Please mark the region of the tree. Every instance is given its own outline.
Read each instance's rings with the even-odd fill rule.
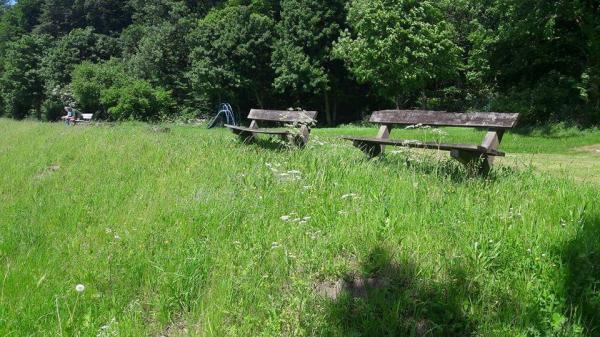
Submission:
[[[453,29],[443,18],[441,11],[430,1],[404,0],[353,0],[349,6],[348,21],[353,33],[345,32],[336,47],[336,54],[347,62],[348,66],[360,81],[372,83],[382,96],[393,100],[398,108],[407,103],[409,98],[425,88],[434,81],[452,76],[458,72],[460,63],[460,49],[453,41]]]
[[[106,108],[103,107],[100,101],[101,92],[115,86],[120,87],[125,86],[125,79],[129,77],[125,69],[124,64],[115,59],[111,59],[110,61],[102,63],[94,63],[86,61],[74,67],[72,75],[71,88],[78,108],[87,113],[96,113],[98,118],[108,118]]]
[[[190,5],[189,1],[181,0],[129,0],[129,4],[133,10],[133,22],[144,25],[152,25],[166,21],[174,23],[190,14]],[[214,1],[208,1],[211,3]]]
[[[9,113],[14,119],[22,119],[32,114],[39,117],[40,113],[40,108],[44,97],[43,80],[39,70],[44,51],[46,50],[49,43],[47,37],[36,35],[25,35],[16,41],[8,43],[6,47],[6,54],[3,65],[3,70],[0,77],[0,83],[1,93],[5,108],[5,112]]]
[[[63,37],[57,40],[42,61],[41,73],[44,78],[47,91],[51,91],[68,84],[71,79],[71,73],[76,65],[85,60],[96,62],[108,59],[119,54],[117,42],[114,39],[107,36],[94,33],[93,28],[90,27],[85,29],[75,29]]]
[[[188,85],[185,73],[188,69],[190,46],[186,43],[186,39],[191,29],[191,22],[187,19],[182,19],[174,23],[165,21],[156,25],[146,26],[134,25],[127,29],[122,36],[122,41],[125,46],[125,57],[133,72],[139,77],[148,81],[154,85],[162,86],[172,91],[179,102],[183,102],[186,96]]]
[[[14,5],[5,9],[0,18],[0,57],[2,56],[5,49],[5,44],[11,41],[15,41],[21,36],[31,31],[35,25],[37,25],[41,10],[43,0],[20,0]]]
[[[496,2],[492,8],[498,23],[488,26],[488,43],[485,55],[489,63],[489,70],[487,80],[496,82],[500,96],[493,104],[495,108],[523,112],[525,122],[545,122],[549,120],[575,120],[583,122],[600,121],[600,96],[598,90],[598,71],[600,64],[599,48],[600,20],[600,4],[596,1],[540,1],[506,0]]]
[[[335,109],[332,109],[331,104],[340,88],[340,83],[345,77],[345,70],[342,64],[332,56],[333,43],[337,40],[344,23],[344,1],[332,1],[326,2],[315,0],[281,0],[281,19],[277,25],[278,40],[275,44],[272,60],[272,64],[276,74],[274,86],[280,93],[287,93],[295,97],[298,103],[316,96],[322,99],[324,109],[326,113],[327,121],[330,126],[335,120]]]
[[[273,39],[272,32],[274,22],[268,17],[260,14],[254,13],[246,6],[235,6],[212,11],[206,17],[199,21],[197,26],[190,35],[190,44],[194,47],[191,56],[191,68],[187,75],[191,82],[196,99],[206,104],[217,103],[225,99],[239,105],[243,100],[263,106],[263,98],[272,80],[272,73],[270,69],[270,64]]]
[[[124,64],[115,59],[106,62],[98,63],[85,62],[75,67],[71,85],[74,97],[79,108],[83,111],[91,113],[96,113],[98,118],[121,120],[133,119],[140,120],[156,120],[163,116],[167,116],[172,111],[173,103],[170,92],[159,87],[153,86],[148,82],[131,75],[126,69]]]
[[[131,12],[127,1],[117,0],[45,0],[43,4],[38,26],[36,28],[37,32],[49,34],[53,36],[61,36],[69,33],[72,29],[79,28],[93,27],[99,32],[105,34],[111,34],[119,32],[131,23]]]

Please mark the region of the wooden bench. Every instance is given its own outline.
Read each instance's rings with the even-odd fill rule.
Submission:
[[[67,124],[71,125],[75,125],[79,123],[91,123],[91,122],[93,118],[94,114],[91,114],[81,113],[73,109],[72,110],[72,116],[66,115],[67,116],[62,116],[61,119],[65,121]]]
[[[379,132],[376,138],[352,137],[347,136],[342,138],[353,141],[354,146],[358,147],[371,157],[377,156],[383,153],[386,145],[426,149],[433,149],[445,151],[449,151],[452,157],[466,165],[476,165],[480,173],[486,174],[492,168],[495,156],[505,156],[505,153],[498,150],[505,131],[516,126],[519,119],[519,114],[513,113],[452,113],[432,111],[410,110],[385,110],[373,112],[369,122],[380,124]],[[395,125],[417,125],[441,127],[463,127],[484,128],[488,131],[480,145],[470,144],[447,144],[435,142],[426,142],[403,140],[394,140],[388,139],[392,130]]]
[[[254,140],[258,134],[263,134],[277,136],[286,141],[290,141],[294,144],[300,147],[304,147],[308,143],[310,132],[310,125],[316,123],[317,111],[291,111],[269,110],[252,109],[247,117],[252,121],[249,127],[245,127],[229,125],[224,125],[238,135],[243,142],[250,142]],[[291,128],[279,129],[259,128],[258,123],[260,121],[293,126]]]

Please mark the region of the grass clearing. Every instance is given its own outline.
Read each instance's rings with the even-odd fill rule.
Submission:
[[[337,141],[335,134],[374,135],[375,129],[353,128],[315,130],[313,140],[304,151],[288,150],[269,140],[244,147],[228,131],[169,125],[167,133],[139,123],[82,127],[0,120],[0,261],[0,335],[125,336],[393,336],[594,336],[600,333],[600,210],[598,185],[583,184],[544,158],[573,158],[575,149],[600,143],[600,132],[592,131],[564,137],[508,134],[501,147],[518,158],[540,158],[541,170],[535,164],[522,167],[504,165],[488,179],[467,176],[456,162],[410,151],[396,153],[377,160],[368,160],[348,142]],[[318,286],[337,282],[353,289],[367,283],[364,290],[341,292],[334,301],[319,294]],[[480,133],[461,129],[444,129],[450,141],[481,141]],[[577,172],[598,172],[598,158],[592,153],[577,153],[587,164]],[[402,130],[392,136],[429,137],[434,135]],[[74,291],[77,284],[86,285],[82,294]],[[369,278],[384,286],[368,287]],[[554,174],[538,174],[547,168]]]

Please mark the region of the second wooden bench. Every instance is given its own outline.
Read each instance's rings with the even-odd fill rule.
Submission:
[[[252,109],[247,118],[252,121],[249,127],[245,127],[229,125],[224,125],[238,135],[240,139],[245,142],[252,142],[258,134],[262,134],[278,136],[284,140],[289,141],[300,147],[304,147],[308,143],[310,132],[310,125],[316,123],[317,111],[296,111],[268,110]],[[289,125],[290,127],[283,129],[259,128],[258,121],[263,122],[269,122],[281,125]]]
[[[412,110],[385,110],[374,112],[370,119],[371,123],[380,124],[379,132],[376,138],[352,137],[342,137],[345,139],[353,141],[354,145],[362,150],[368,155],[372,157],[382,154],[386,145],[449,151],[452,157],[467,165],[476,165],[481,174],[489,172],[496,156],[505,156],[505,153],[498,150],[505,131],[516,126],[519,119],[519,114],[513,113],[452,113],[432,111]],[[443,127],[461,127],[484,128],[488,130],[481,144],[449,144],[434,142],[426,142],[403,140],[393,140],[389,139],[391,131],[397,125],[411,125]]]

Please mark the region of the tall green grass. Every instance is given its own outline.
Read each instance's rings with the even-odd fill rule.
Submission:
[[[366,129],[318,130],[306,150],[289,149],[265,140],[246,146],[226,131],[171,125],[162,130],[142,124],[105,125],[81,127],[0,120],[0,335],[19,336],[417,336],[594,336],[600,333],[600,216],[598,188],[576,183],[571,178],[536,174],[532,169],[501,168],[485,179],[471,176],[453,162],[411,151],[387,154],[383,159],[368,160],[348,143],[337,140],[334,135],[373,132]],[[360,296],[344,291],[334,300],[321,296],[317,287],[343,279],[348,283],[368,277],[383,283]],[[527,149],[518,136],[508,136],[502,148]],[[531,136],[530,144],[546,144],[549,153],[560,147],[549,141]],[[444,137],[462,139],[476,138],[470,131],[456,131]],[[572,144],[593,144],[574,135]],[[82,293],[75,291],[77,283],[86,286]]]

